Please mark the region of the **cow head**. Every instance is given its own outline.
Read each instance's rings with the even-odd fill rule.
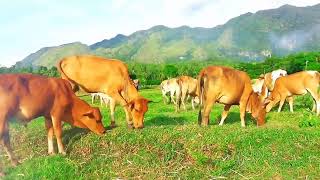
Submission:
[[[139,129],[144,127],[144,116],[148,109],[148,103],[150,102],[149,100],[142,97],[139,97],[133,100],[128,103],[129,110],[130,110],[133,122],[133,127]]]
[[[102,123],[102,117],[99,108],[94,108],[90,107],[89,110],[88,110],[84,112],[76,112],[76,115],[72,124],[75,126],[82,128],[87,128],[94,132],[95,133],[101,135],[105,133],[105,129]]]
[[[249,98],[247,106],[247,111],[249,111],[254,119],[257,121],[257,125],[260,126],[265,124],[265,120],[266,112],[265,104],[262,102],[257,93],[252,93]]]

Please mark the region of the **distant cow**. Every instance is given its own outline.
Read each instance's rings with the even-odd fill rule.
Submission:
[[[175,105],[176,103],[174,96],[178,93],[180,92],[180,87],[176,78],[171,78],[173,79],[164,80],[160,85],[161,90],[163,98],[164,103],[172,101]],[[170,97],[170,100],[167,98],[166,94],[169,93]]]
[[[63,79],[57,78],[49,78],[42,76],[27,74],[5,74],[0,76],[0,104],[1,108],[0,115],[0,142],[4,146],[13,165],[16,165],[18,162],[13,153],[10,145],[9,132],[9,126],[8,122],[12,119],[17,119],[24,123],[26,123],[38,117],[43,116],[45,117],[45,123],[48,134],[48,153],[50,154],[54,153],[53,140],[53,136],[56,136],[59,153],[65,154],[64,147],[62,141],[62,121],[66,122],[81,128],[88,128],[92,131],[98,134],[103,134],[105,130],[101,121],[101,115],[99,109],[90,107],[86,102],[78,98],[73,92],[69,83]]]
[[[179,110],[180,108],[180,101],[183,107],[185,111],[186,109],[185,102],[188,96],[191,96],[192,108],[195,109],[194,104],[197,100],[198,95],[197,94],[197,79],[187,76],[181,76],[177,78],[180,88],[180,93],[177,93],[177,98],[179,101],[177,104],[176,110]]]
[[[274,88],[267,100],[269,103],[266,109],[268,113],[272,108],[274,106],[278,103],[280,102],[278,110],[278,112],[280,112],[285,101],[287,99],[289,103],[290,107],[290,111],[293,112],[293,96],[296,95],[303,95],[309,92],[313,98],[316,105],[317,115],[319,115],[320,111],[320,101],[318,93],[318,91],[320,80],[320,76],[319,72],[315,71],[303,71],[299,72],[278,78],[275,83]]]
[[[126,64],[119,60],[109,59],[88,55],[84,55],[80,56],[73,56],[62,59],[58,64],[57,68],[60,73],[62,78],[68,80],[72,84],[74,91],[77,91],[80,87],[88,93],[93,93],[100,92],[107,94],[125,109],[127,123],[129,127],[142,128],[144,127],[144,116],[148,109],[148,104],[149,100],[139,95],[137,90],[129,76],[129,73]],[[111,122],[111,127],[115,126],[114,115],[115,107],[115,103],[110,106],[112,119]]]
[[[241,126],[245,128],[245,113],[246,111],[250,112],[253,118],[257,120],[257,126],[265,124],[265,117],[266,113],[264,104],[260,99],[257,93],[254,93],[252,88],[251,83],[249,76],[245,72],[226,67],[218,66],[209,66],[201,71],[198,78],[198,82],[200,102],[200,109],[198,119],[199,124],[205,125],[209,125],[209,117],[213,104],[217,102],[225,105],[219,125],[223,125],[224,121],[228,114],[229,110],[232,105],[239,105],[240,109]],[[201,111],[201,106],[203,103],[203,114]]]
[[[134,78],[133,83],[137,90],[139,90],[140,86],[140,82],[139,79],[135,79]]]
[[[100,100],[100,105],[101,107],[104,102],[107,106],[109,104],[112,99],[111,97],[103,93],[90,93],[91,97],[91,103],[93,104],[96,97]]]

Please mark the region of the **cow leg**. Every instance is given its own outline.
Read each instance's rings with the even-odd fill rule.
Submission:
[[[110,99],[109,105],[110,109],[110,113],[111,119],[110,127],[113,128],[116,126],[115,123],[115,114],[114,116],[115,112],[115,107],[116,103],[115,103],[114,99]]]
[[[175,105],[176,107],[175,112],[178,112],[180,110],[181,102],[181,91],[180,90],[175,92],[177,93],[175,94],[176,96],[176,101]]]
[[[175,92],[174,91],[170,91],[170,95],[171,101],[172,102],[175,104],[177,103],[177,100],[174,100],[174,96]]]
[[[167,97],[165,92],[163,91],[162,90],[162,95],[164,104],[169,103],[170,103],[170,99]]]
[[[4,117],[3,119],[5,120],[0,121],[0,142],[3,146],[6,151],[9,158],[10,159],[13,166],[17,166],[19,163],[17,159],[13,153],[13,151],[10,143],[9,130],[8,123]]]
[[[226,118],[229,112],[231,105],[225,105],[224,107],[224,111],[222,112],[221,119],[219,125],[223,125],[224,121]]]
[[[133,124],[131,114],[129,110],[128,104],[118,92],[107,92],[106,94],[110,95],[115,102],[119,102],[119,103],[124,109],[126,116],[126,120],[129,128],[132,128],[133,126]]]
[[[51,117],[53,126],[54,133],[56,137],[57,141],[58,149],[59,153],[64,154],[62,155],[66,155],[66,153],[64,149],[64,146],[62,142],[62,130],[61,119],[56,117]]]
[[[182,104],[185,111],[187,110],[186,107],[185,103],[187,94],[186,92],[182,92],[181,101]]]
[[[99,96],[100,102],[100,103],[101,108],[104,102],[103,97]],[[107,104],[106,103],[106,105],[107,105]]]
[[[45,125],[47,130],[48,138],[47,136],[48,142],[48,154],[50,155],[55,154],[53,144],[53,140],[54,132],[51,118],[46,117],[45,120]]]
[[[94,98],[95,96],[91,94],[91,104],[95,103],[94,102]]]
[[[209,124],[209,120],[210,122],[209,118],[212,107],[215,101],[207,101],[205,105],[204,106],[203,114],[202,119],[201,125],[206,126],[210,125]]]
[[[294,113],[293,112],[293,97],[291,96],[292,97],[288,97],[287,100],[289,104],[290,110],[290,112]]]
[[[279,105],[278,112],[281,112],[282,107],[285,101],[286,97],[281,97],[281,99]]]
[[[195,110],[194,102],[195,98],[196,97],[192,97],[191,101],[192,105],[192,109]]]
[[[243,103],[242,103],[240,101],[239,106],[240,116],[241,122],[241,126],[244,127],[245,127],[245,117],[247,102]]]
[[[317,92],[318,87],[317,87],[313,89],[307,89],[310,93],[313,98],[315,103],[315,107],[312,108],[315,109],[316,109],[316,114],[319,115],[320,111],[320,101],[319,96]]]

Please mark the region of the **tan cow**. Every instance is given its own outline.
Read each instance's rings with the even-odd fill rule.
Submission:
[[[176,104],[176,102],[174,96],[178,93],[180,92],[180,87],[176,78],[170,78],[172,79],[165,80],[160,84],[160,88],[162,93],[164,103],[166,103],[166,100],[169,104],[170,100],[175,104]],[[168,99],[166,95],[168,92],[170,96],[170,99]]]
[[[191,96],[192,108],[195,109],[194,104],[197,100],[198,95],[197,88],[197,79],[195,79],[189,76],[181,76],[177,78],[180,88],[180,93],[177,93],[177,99],[178,103],[176,105],[176,110],[179,110],[180,108],[180,102],[183,106],[184,110],[186,110],[186,107],[185,102],[188,96]]]
[[[249,77],[245,72],[226,67],[218,66],[209,66],[201,71],[198,78],[198,82],[200,102],[200,109],[198,119],[199,124],[205,125],[209,125],[209,117],[213,104],[217,102],[225,105],[219,125],[222,125],[228,114],[229,110],[232,105],[239,105],[240,109],[241,126],[245,128],[245,113],[246,111],[250,112],[253,118],[257,120],[257,126],[265,124],[265,117],[266,113],[264,104],[259,98],[258,94],[254,93],[251,85],[251,81]],[[203,114],[201,111],[201,106],[203,103]]]
[[[275,82],[279,77],[286,76],[287,74],[288,73],[284,70],[280,69],[276,70],[275,70],[271,72],[265,74],[264,76],[264,80],[265,84],[268,89],[269,93],[270,92],[273,90]]]
[[[276,80],[274,88],[267,100],[269,103],[266,109],[268,113],[276,104],[280,102],[278,110],[278,112],[280,112],[285,101],[287,99],[289,103],[291,113],[292,111],[293,113],[293,96],[296,95],[303,95],[309,92],[313,98],[316,105],[317,115],[319,115],[320,111],[320,101],[318,93],[318,91],[320,80],[320,76],[319,72],[315,71],[302,71],[290,75],[281,77]]]
[[[87,55],[80,56],[73,56],[62,59],[57,66],[62,78],[68,80],[72,85],[75,92],[80,87],[84,90],[89,93],[101,92],[107,94],[125,109],[127,123],[129,127],[142,128],[144,127],[144,116],[148,109],[148,104],[149,100],[141,96],[140,96],[131,79],[130,80],[128,69],[125,63],[119,60],[111,59],[107,59],[95,56]],[[113,103],[111,108],[111,127],[115,126],[114,114],[115,108],[115,103]]]
[[[101,121],[101,115],[99,109],[90,107],[86,102],[78,98],[73,92],[69,83],[63,79],[57,78],[49,78],[42,76],[27,74],[5,74],[0,76],[0,142],[4,147],[13,165],[17,165],[18,161],[13,153],[10,145],[9,130],[9,121],[13,119],[17,119],[24,123],[26,123],[38,117],[43,116],[45,117],[45,123],[48,134],[48,153],[50,154],[54,153],[53,140],[53,136],[56,136],[59,153],[65,154],[64,147],[62,141],[62,121],[66,122],[81,128],[88,128],[92,131],[98,134],[103,134],[105,130]]]

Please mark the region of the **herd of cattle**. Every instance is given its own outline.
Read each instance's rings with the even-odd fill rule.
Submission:
[[[127,123],[130,128],[144,128],[144,115],[148,110],[148,105],[151,101],[141,96],[138,91],[138,83],[130,79],[126,64],[118,60],[100,58],[95,56],[85,55],[81,56],[73,56],[62,59],[57,65],[61,78],[52,78],[29,74],[6,74],[0,75],[0,142],[5,149],[13,165],[18,165],[18,160],[14,155],[10,145],[9,130],[9,120],[16,119],[24,123],[41,116],[45,117],[45,125],[48,135],[48,154],[54,154],[53,139],[55,134],[59,153],[65,154],[62,138],[62,121],[81,128],[87,128],[100,135],[106,132],[102,122],[102,118],[99,108],[95,108],[79,98],[75,94],[80,88],[89,93],[97,93],[92,95],[92,102],[97,95],[110,107],[111,121],[110,127],[115,127],[115,120],[114,113],[116,104],[120,104],[124,108]],[[316,71],[304,71],[288,75],[286,71],[280,69],[261,76],[257,79],[251,81],[247,73],[231,68],[219,66],[210,66],[203,69],[199,74],[198,79],[186,76],[182,76],[164,81],[160,85],[164,101],[172,101],[175,105],[177,111],[179,111],[181,103],[186,110],[185,102],[190,96],[193,110],[195,103],[199,104],[199,109],[198,123],[202,125],[208,125],[210,112],[214,103],[224,104],[224,108],[219,125],[222,125],[228,114],[231,105],[239,105],[240,112],[241,126],[245,127],[245,111],[249,112],[256,121],[258,126],[265,123],[266,112],[270,111],[273,106],[280,102],[278,111],[280,111],[286,99],[290,105],[290,111],[293,111],[293,95],[305,95],[308,91],[312,96],[315,103],[313,108],[319,115],[320,109],[320,100],[317,92],[320,81],[320,74]],[[170,94],[170,99],[167,98],[166,94]]]

